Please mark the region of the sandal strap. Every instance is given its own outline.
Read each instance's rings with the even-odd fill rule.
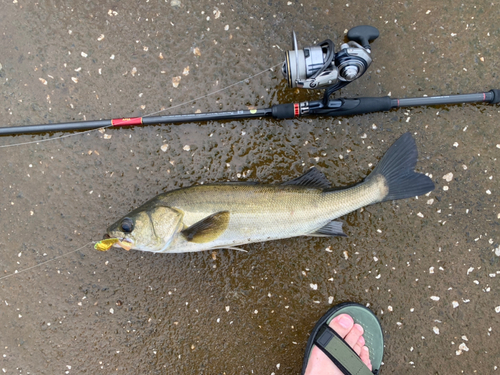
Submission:
[[[332,329],[328,325],[324,324],[319,330],[314,343],[319,348],[326,354],[345,375],[373,375],[373,374],[349,345]]]

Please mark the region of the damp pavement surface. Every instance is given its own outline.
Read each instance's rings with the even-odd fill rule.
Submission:
[[[351,300],[369,306],[381,321],[385,336],[384,374],[486,374],[500,372],[500,280],[499,106],[470,104],[449,106],[409,108],[342,118],[259,119],[110,129],[85,133],[58,133],[0,137],[0,373],[13,374],[299,374],[308,336],[316,321],[333,305]],[[141,116],[163,110],[172,114],[268,107],[275,104],[319,99],[322,93],[288,89],[278,66],[291,46],[291,31],[296,30],[301,48],[331,37],[337,47],[346,40],[346,30],[365,23],[379,28],[380,36],[372,45],[373,62],[365,75],[336,94],[333,98],[367,96],[417,97],[481,92],[500,87],[500,3],[447,1],[365,2],[287,1],[250,2],[178,1],[31,2],[13,0],[0,1],[0,95],[3,126]],[[298,238],[246,245],[247,252],[224,250],[182,254],[156,254],[116,249],[98,253],[88,242],[101,240],[107,226],[159,193],[195,184],[230,181],[280,183],[296,177],[315,165],[338,187],[360,182],[374,167],[391,143],[408,130],[415,136],[419,152],[418,171],[430,174],[437,188],[427,196],[377,204],[342,217],[348,238]]]

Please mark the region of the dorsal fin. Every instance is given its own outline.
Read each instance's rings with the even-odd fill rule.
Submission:
[[[327,189],[331,187],[331,184],[325,176],[324,174],[314,167],[312,167],[303,175],[285,182],[280,185],[293,185],[321,189]]]

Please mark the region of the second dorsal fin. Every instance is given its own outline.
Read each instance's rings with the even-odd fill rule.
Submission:
[[[331,187],[331,183],[328,180],[323,173],[314,167],[312,167],[303,175],[285,182],[280,185],[293,185],[306,187],[320,189],[327,189]]]

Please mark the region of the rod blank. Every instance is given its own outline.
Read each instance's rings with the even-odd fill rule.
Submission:
[[[80,131],[96,129],[104,127],[133,126],[182,123],[204,121],[212,121],[270,117],[278,119],[289,119],[307,115],[326,116],[348,116],[383,111],[388,111],[393,108],[413,106],[425,106],[480,102],[495,104],[500,102],[500,89],[481,93],[428,97],[395,99],[388,97],[373,97],[349,98],[330,100],[326,106],[322,101],[317,101],[298,103],[279,104],[269,108],[218,112],[214,112],[144,117],[125,118],[88,121],[6,127],[0,128],[0,136],[66,131]]]

